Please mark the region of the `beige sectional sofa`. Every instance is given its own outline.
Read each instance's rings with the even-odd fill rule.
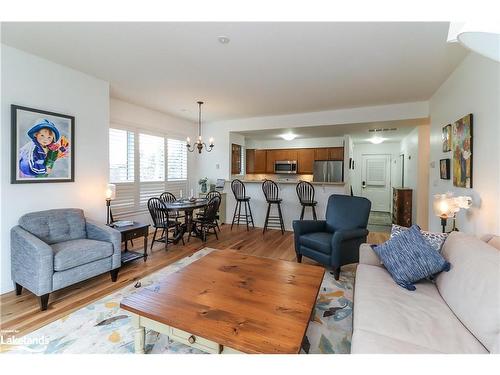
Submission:
[[[357,268],[354,295],[353,332],[351,353],[500,353],[500,237],[490,236],[481,239],[458,232],[452,232],[442,247],[442,254],[451,264],[451,270],[438,275],[435,282],[423,281],[416,284],[416,291],[409,291],[396,284],[369,245],[363,244],[360,249],[360,261]]]

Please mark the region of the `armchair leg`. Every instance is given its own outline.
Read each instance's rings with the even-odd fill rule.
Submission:
[[[16,294],[17,296],[21,295],[23,287],[21,287],[23,286],[17,283],[15,283],[16,290]]]
[[[40,297],[40,301],[39,299],[41,311],[43,311],[47,310],[48,306],[49,296],[50,294],[48,293],[41,296]]]
[[[302,262],[302,254],[296,254],[297,262],[300,263]]]
[[[333,272],[335,280],[339,280],[340,274],[340,265],[339,267],[333,268]]]
[[[112,282],[116,282],[118,277],[119,269],[120,268],[117,268],[110,271],[110,273]]]

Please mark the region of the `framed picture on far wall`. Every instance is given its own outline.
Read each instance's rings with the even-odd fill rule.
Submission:
[[[443,152],[447,152],[451,151],[452,145],[452,127],[450,123],[442,128],[442,150]]]
[[[74,182],[74,134],[75,118],[72,116],[25,107],[15,105],[11,105],[11,183]]]
[[[450,159],[441,159],[440,162],[440,178],[445,180],[449,180],[450,178]]]
[[[472,179],[473,157],[473,118],[472,114],[470,114],[458,120],[453,124],[452,131],[453,172],[453,185],[457,187],[472,188],[473,186]]]

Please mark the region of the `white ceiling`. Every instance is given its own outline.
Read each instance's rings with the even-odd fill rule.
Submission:
[[[204,116],[207,121],[326,110],[333,109],[427,100],[465,56],[467,52],[457,44],[446,44],[448,22],[327,23],[105,23],[2,23],[2,42],[111,82],[111,95],[117,98],[182,117],[197,119],[197,100],[205,100]],[[232,41],[224,46],[216,38],[226,34]]]
[[[280,129],[271,129],[237,132],[249,140],[262,141],[260,140],[283,139],[279,136],[286,133],[292,133],[297,135],[296,139],[335,137],[340,137],[346,135],[350,135],[354,143],[368,143],[370,138],[375,135],[384,138],[386,142],[399,142],[417,126],[429,123],[428,119],[416,119],[412,120],[405,120],[365,123],[353,124],[333,125],[315,126],[294,128],[290,129],[286,128]],[[386,131],[369,132],[369,129],[386,129]]]

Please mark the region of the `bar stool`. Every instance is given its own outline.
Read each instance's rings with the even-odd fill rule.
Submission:
[[[296,185],[296,190],[300,203],[302,206],[300,220],[303,220],[305,209],[307,207],[312,207],[313,220],[317,220],[317,217],[315,207],[317,205],[317,201],[314,200],[315,194],[314,186],[310,183],[305,181],[301,181]]]
[[[282,200],[279,196],[279,190],[278,186],[274,181],[270,180],[265,180],[262,185],[262,189],[264,193],[268,206],[263,231],[264,234],[268,226],[275,226],[279,225],[281,231],[283,235],[285,231],[284,224],[281,209],[281,204]],[[278,216],[270,216],[270,212],[272,204],[276,204],[278,209]]]
[[[251,210],[249,202],[251,197],[246,196],[246,191],[245,186],[242,181],[236,179],[231,182],[231,188],[235,198],[236,204],[232,222],[231,227],[231,231],[236,220],[238,225],[240,224],[240,219],[244,218],[247,228],[247,232],[249,229],[249,223],[251,223],[253,228],[255,227]],[[241,204],[243,201],[245,209],[245,214],[241,216]]]

